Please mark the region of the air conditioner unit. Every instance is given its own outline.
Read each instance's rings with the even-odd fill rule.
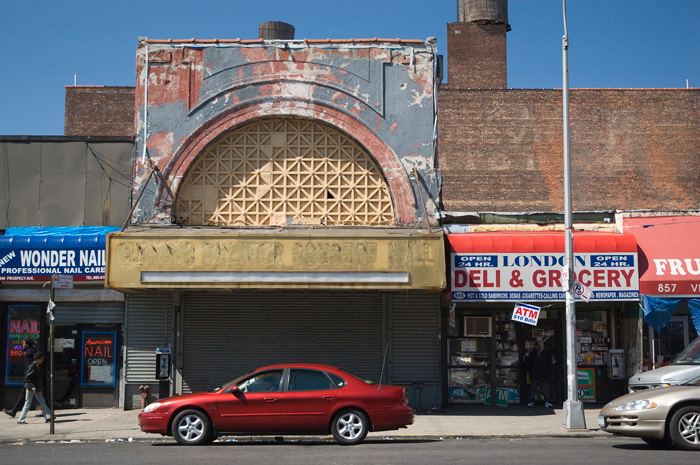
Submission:
[[[490,337],[492,334],[492,330],[491,317],[483,316],[466,316],[464,319],[464,335],[467,337]]]

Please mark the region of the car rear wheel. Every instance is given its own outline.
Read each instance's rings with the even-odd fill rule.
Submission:
[[[178,443],[186,445],[198,445],[210,443],[213,438],[211,422],[208,416],[200,411],[191,409],[180,412],[175,418],[172,424],[171,433]]]
[[[674,442],[670,438],[666,438],[660,439],[648,437],[641,437],[642,440],[651,446],[662,449],[668,448]]]
[[[669,426],[670,435],[674,443],[680,448],[686,450],[700,450],[700,406],[690,406],[682,408],[675,412],[671,419]]]
[[[361,443],[365,438],[368,432],[368,421],[366,415],[360,411],[354,410],[346,410],[339,413],[333,418],[332,425],[332,433],[336,441],[342,445],[355,445]]]

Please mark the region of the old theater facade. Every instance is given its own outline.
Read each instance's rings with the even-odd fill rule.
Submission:
[[[134,157],[133,208],[128,227],[107,237],[106,287],[127,293],[122,407],[138,407],[141,386],[148,386],[153,397],[212,388],[261,365],[299,361],[339,365],[371,379],[408,386],[412,404],[422,409],[441,405],[440,360],[440,296],[446,280],[443,235],[434,223],[439,183],[434,165],[436,58],[433,41],[380,40],[314,41],[303,40],[159,41],[142,38],[137,51],[136,153]]]

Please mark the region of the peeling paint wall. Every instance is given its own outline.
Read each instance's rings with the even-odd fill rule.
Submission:
[[[136,170],[133,185],[135,199],[147,179],[150,184],[144,191],[134,211],[132,223],[170,224],[178,188],[189,167],[208,144],[229,130],[262,118],[277,117],[308,118],[330,124],[358,141],[378,163],[390,188],[399,225],[418,226],[425,223],[426,215],[434,224],[439,198],[439,181],[435,163],[435,42],[378,40],[364,41],[234,41],[213,43],[201,41],[176,42],[141,39],[137,51],[136,122],[137,133]],[[160,176],[149,177],[153,166],[159,167]]]

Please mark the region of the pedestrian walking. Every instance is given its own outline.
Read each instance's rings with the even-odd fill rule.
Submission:
[[[51,417],[51,413],[42,392],[43,388],[43,377],[41,371],[41,366],[45,359],[44,353],[38,350],[34,355],[34,361],[27,369],[24,379],[25,381],[24,386],[26,390],[25,395],[25,402],[18,420],[18,424],[26,424],[25,420],[33,398],[36,397],[45,415],[45,421],[49,422]]]

